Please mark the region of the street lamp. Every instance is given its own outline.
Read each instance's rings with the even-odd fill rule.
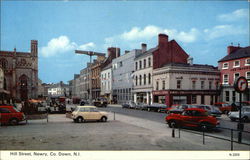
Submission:
[[[92,76],[91,72],[92,60],[92,56],[105,56],[105,53],[101,53],[90,51],[75,50],[75,53],[78,54],[82,54],[89,55],[90,57],[90,70],[88,70],[90,79],[90,83],[89,81],[90,85],[89,84],[90,91],[89,100],[92,105]]]

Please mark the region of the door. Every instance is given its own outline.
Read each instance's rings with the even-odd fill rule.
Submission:
[[[95,108],[90,108],[89,117],[91,120],[97,120],[101,119],[101,115],[99,111]]]

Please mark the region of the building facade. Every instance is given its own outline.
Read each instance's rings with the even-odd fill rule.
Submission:
[[[129,52],[126,51],[125,54],[124,54],[117,58],[112,60],[113,79],[112,91],[113,97],[113,101],[118,103],[121,104],[133,99],[133,92],[132,94],[133,84],[132,74],[134,71],[134,61],[135,55],[141,53],[141,50],[136,49]]]
[[[152,80],[153,66],[153,51],[157,50],[155,49],[157,48],[153,48],[147,51],[147,46],[146,44],[142,44],[141,47],[141,53],[140,53],[135,56],[134,65],[134,71],[133,75],[134,85],[133,91],[134,97],[134,102],[139,102],[149,104],[153,103],[152,102],[152,96],[153,84]]]
[[[169,63],[163,67],[153,70],[153,90],[154,102],[166,104],[166,105],[170,106],[174,104],[213,104],[218,101],[219,97],[220,72],[218,71],[216,67],[205,65],[188,64],[180,63]]]
[[[10,92],[10,96],[12,99],[21,100],[26,100],[32,98],[37,98],[38,86],[38,44],[37,40],[31,40],[31,51],[29,52],[17,52],[15,47],[14,51],[0,51],[0,67],[3,69],[4,73],[4,79],[6,83],[6,90]]]
[[[80,89],[79,94],[80,94],[79,96],[80,98],[85,100],[89,99],[89,79],[90,67],[90,63],[87,63],[87,67],[81,70],[80,73],[80,87],[79,85]]]
[[[248,86],[250,86],[250,46],[246,47],[232,46],[228,46],[227,49],[227,55],[220,60],[218,61],[219,65],[219,69],[221,72],[221,83],[222,87],[221,94],[221,101],[224,102],[230,103],[230,104],[234,102],[239,102],[239,95],[235,90],[233,86],[235,79],[241,76],[246,77],[247,80],[248,78]],[[244,101],[250,101],[250,89],[249,89],[243,94],[242,99]]]
[[[60,83],[55,84],[51,84],[49,88],[48,89],[48,97],[56,98],[57,97],[68,97],[69,95],[69,85],[65,84],[61,81]]]
[[[112,71],[112,63],[109,64],[109,65],[104,68],[103,69],[101,73],[101,96],[106,97],[109,102],[112,101],[112,78],[113,80]]]

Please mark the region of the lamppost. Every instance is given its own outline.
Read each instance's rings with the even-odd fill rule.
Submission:
[[[78,54],[82,54],[89,55],[90,57],[90,66],[88,70],[90,79],[89,86],[90,93],[89,95],[89,100],[91,105],[92,103],[92,75],[91,71],[92,61],[92,56],[105,56],[105,53],[101,53],[90,51],[75,50],[75,53]]]

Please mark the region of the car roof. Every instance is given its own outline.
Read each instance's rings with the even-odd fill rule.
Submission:
[[[76,107],[83,108],[98,108],[95,106],[78,106]]]
[[[0,105],[0,108],[13,108],[15,106],[9,105]]]
[[[189,108],[184,110],[187,110],[185,111],[189,110],[193,110],[202,112],[206,112],[206,110],[198,108]]]

